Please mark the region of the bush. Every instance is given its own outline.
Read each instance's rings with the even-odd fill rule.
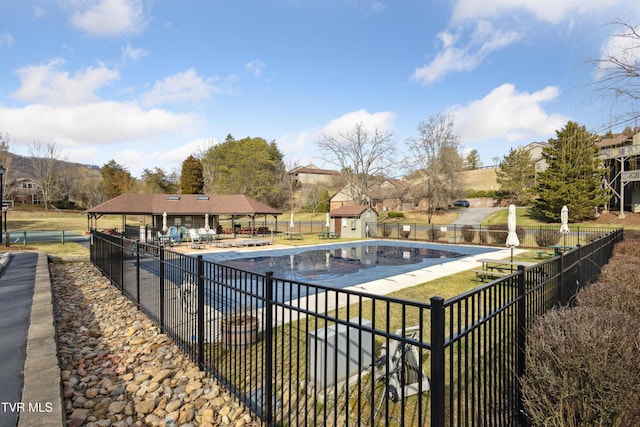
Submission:
[[[640,246],[638,242],[630,241],[626,241],[628,230],[624,230],[625,237],[625,241],[617,243],[614,247],[614,255],[620,254],[624,255],[628,255],[640,258]]]
[[[437,241],[441,236],[442,238],[443,234],[440,229],[435,227],[430,227],[432,228],[427,229],[427,238],[432,241]]]
[[[577,306],[573,309],[565,308],[552,311],[537,319],[530,331],[525,359],[527,370],[521,381],[524,405],[531,424],[550,426],[640,425],[640,376],[637,371],[640,364],[640,354],[637,350],[640,346],[640,321],[630,316],[614,311],[603,310],[599,308]]]
[[[408,238],[410,234],[410,231],[407,231],[403,230],[399,232],[400,237],[403,238]]]
[[[389,219],[396,218],[404,218],[405,216],[403,212],[388,211],[387,216]]]
[[[469,243],[473,242],[474,236],[473,227],[470,225],[464,225],[461,230],[461,234],[462,238],[465,242]]]
[[[545,248],[549,246],[556,245],[560,239],[561,234],[558,230],[548,229],[538,229],[535,234],[535,240],[537,245],[541,248]]]
[[[576,303],[580,306],[586,306],[602,310],[621,312],[640,320],[640,287],[636,286],[627,286],[620,284],[610,283],[601,280],[584,288],[576,296]]]
[[[495,224],[488,227],[490,235],[493,243],[500,244],[505,244],[507,239],[508,233],[508,224]],[[526,234],[524,228],[520,226],[516,226],[516,234],[521,242],[524,238]]]
[[[621,286],[640,288],[640,265],[638,262],[638,257],[622,254],[616,254],[609,260],[608,264],[603,267],[600,276],[600,281],[614,284]]]

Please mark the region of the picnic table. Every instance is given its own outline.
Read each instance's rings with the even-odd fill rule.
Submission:
[[[472,270],[476,275],[476,282],[479,280],[487,280],[491,278],[499,278],[511,274],[521,265],[525,267],[536,265],[537,263],[520,261],[513,261],[497,259],[478,259],[478,261],[482,263],[482,270]]]
[[[564,245],[551,245],[547,247],[554,250],[555,255],[559,255],[559,254],[576,248],[576,246]]]
[[[291,240],[296,239],[301,240],[302,238],[300,232],[294,231],[286,231],[285,234],[285,239],[287,239]]]
[[[323,239],[333,239],[337,238],[335,232],[324,231],[326,232],[317,233],[318,238]]]

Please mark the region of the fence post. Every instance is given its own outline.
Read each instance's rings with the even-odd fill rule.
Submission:
[[[437,296],[430,299],[431,307],[431,407],[431,425],[436,426],[441,426],[445,425],[445,357],[444,351],[445,331],[445,324],[444,301],[442,297]]]
[[[140,306],[140,256],[139,245],[136,245],[136,304],[139,308]]]
[[[160,309],[160,329],[161,333],[165,333],[165,321],[164,323],[165,309],[164,286],[165,280],[165,263],[164,258],[165,252],[163,248],[160,248],[159,251],[159,287]]]
[[[517,417],[519,421],[519,425],[523,426],[527,425],[524,410],[523,398],[522,393],[522,389],[519,383],[525,372],[526,325],[527,320],[526,311],[525,267],[519,264],[517,278],[518,282],[517,323],[517,352],[518,356],[517,361],[517,376],[518,380],[516,400],[517,398]]]
[[[264,293],[265,297],[265,308],[264,312],[265,316],[264,320],[265,342],[264,346],[265,374],[264,395],[266,410],[263,409],[263,413],[266,413],[266,425],[273,425],[273,410],[272,406],[273,396],[273,374],[272,370],[273,340],[273,271],[266,272]]]
[[[558,260],[559,266],[559,280],[558,287],[557,302],[562,306],[564,299],[564,278],[565,274],[564,267],[564,252],[560,252],[560,256]]]
[[[200,369],[204,370],[204,338],[205,334],[204,329],[204,320],[205,316],[204,309],[205,305],[204,302],[205,298],[204,285],[204,269],[203,256],[198,254],[197,259],[197,336],[197,340],[198,364]]]

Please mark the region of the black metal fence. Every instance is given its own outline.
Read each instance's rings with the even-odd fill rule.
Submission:
[[[93,231],[91,238],[91,260],[114,284],[162,327],[198,364],[221,382],[268,425],[525,425],[527,419],[522,411],[518,379],[523,374],[527,326],[531,319],[557,304],[567,304],[578,289],[597,276],[612,254],[613,245],[623,238],[622,230],[614,230],[575,249],[526,269],[522,267],[512,274],[446,301],[439,297],[413,301],[280,279],[269,273],[262,275],[236,269],[117,236]]]

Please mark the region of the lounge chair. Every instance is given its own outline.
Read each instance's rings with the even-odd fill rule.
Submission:
[[[182,226],[180,226],[178,230],[180,234],[180,240],[183,241],[188,241],[189,239],[188,231],[186,227]]]

